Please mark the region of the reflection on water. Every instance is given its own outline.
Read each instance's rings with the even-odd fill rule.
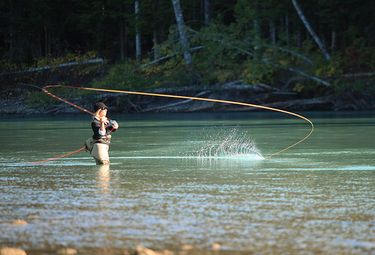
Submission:
[[[290,120],[253,118],[252,114],[244,114],[243,118],[224,115],[217,120],[205,114],[203,119],[183,120],[123,120],[123,128],[114,134],[111,149],[111,165],[96,166],[89,154],[80,154],[75,157],[40,165],[30,165],[22,163],[43,159],[81,146],[81,140],[90,134],[89,120],[48,120],[35,123],[19,121],[0,122],[0,129],[13,131],[12,139],[0,131],[0,138],[6,146],[0,147],[0,246],[18,246],[34,254],[46,254],[47,249],[55,251],[60,247],[73,247],[79,251],[86,248],[92,250],[81,254],[100,254],[100,249],[113,249],[134,248],[138,243],[158,249],[179,248],[183,244],[189,244],[205,252],[214,243],[220,243],[222,249],[232,255],[231,250],[242,251],[246,254],[374,254],[375,248],[374,233],[375,211],[375,144],[371,138],[375,137],[374,118],[315,119],[316,131],[308,141],[277,157],[270,159],[262,159],[251,153],[242,155],[230,154],[222,155],[223,151],[244,151],[252,147],[251,139],[238,139],[243,147],[230,146],[231,139],[222,134],[223,127],[236,128],[239,134],[247,134],[256,140],[257,147],[266,155],[281,149],[306,133],[306,127]],[[213,140],[220,141],[206,157],[198,157],[196,148],[211,147]],[[224,139],[207,139],[207,131]],[[28,224],[12,224],[23,220]],[[37,137],[43,142],[34,142]],[[60,132],[56,138],[57,127]]]

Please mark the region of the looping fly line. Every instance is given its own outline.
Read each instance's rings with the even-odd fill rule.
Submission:
[[[89,91],[93,91],[115,93],[129,94],[136,95],[148,96],[169,98],[182,99],[186,99],[198,101],[202,101],[218,103],[237,105],[256,108],[266,110],[283,113],[289,115],[294,116],[303,120],[310,124],[310,130],[303,138],[279,151],[278,151],[267,156],[266,158],[270,158],[283,152],[284,152],[301,143],[310,137],[314,130],[314,125],[312,121],[305,117],[296,113],[272,107],[265,106],[254,104],[234,101],[215,99],[199,97],[184,96],[167,94],[157,93],[140,92],[124,90],[118,90],[98,88],[83,87],[79,87],[63,85],[48,85],[42,88],[43,92],[52,97],[69,105],[89,114],[94,115],[94,113],[67,100],[57,96],[54,94],[48,91],[48,89],[53,88],[66,88],[84,90]],[[35,162],[31,162],[35,164],[54,160],[61,158],[83,151],[86,147],[83,147],[75,151],[41,161]]]

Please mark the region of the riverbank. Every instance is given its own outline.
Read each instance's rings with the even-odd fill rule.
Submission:
[[[0,254],[9,255],[24,255],[28,254],[33,255],[42,254],[46,255],[51,254],[71,255],[80,254],[90,254],[125,255],[245,255],[254,252],[252,251],[241,251],[225,250],[221,250],[221,245],[215,242],[210,249],[205,250],[197,249],[193,246],[188,244],[182,245],[180,249],[173,249],[155,250],[144,247],[139,245],[135,249],[127,248],[129,249],[111,248],[87,248],[79,249],[69,248],[45,249],[35,249],[25,250],[17,248],[6,247],[0,248]]]
[[[243,102],[296,111],[363,111],[375,109],[375,95],[363,93],[342,93],[339,95],[330,94],[314,97],[302,97],[298,93],[275,88],[264,84],[245,84],[240,81],[234,81],[226,84],[207,86],[191,86],[175,88],[162,88],[146,90],[147,92],[215,99]],[[87,109],[91,109],[93,101],[103,101],[111,107],[111,111],[115,113],[170,112],[202,112],[225,111],[252,111],[257,110],[256,108],[220,103],[193,100],[189,99],[176,99],[133,95],[110,93],[90,93],[74,95],[76,91],[72,91],[73,98],[65,98],[68,100]],[[0,96],[2,99],[0,103],[0,114],[19,114],[23,115],[44,114],[59,114],[76,113],[78,110],[64,103],[53,99],[38,103],[38,97],[43,97],[43,92],[34,87],[22,85],[16,88],[9,88],[0,92]],[[30,100],[30,92],[36,99]],[[59,90],[54,90],[55,94],[59,95]]]

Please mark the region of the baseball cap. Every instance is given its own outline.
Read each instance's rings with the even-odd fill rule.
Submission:
[[[100,109],[105,110],[103,109],[108,109],[108,107],[102,102],[98,102],[94,104],[94,111],[96,111]]]

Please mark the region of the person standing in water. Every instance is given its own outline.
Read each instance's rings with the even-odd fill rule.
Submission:
[[[111,133],[116,131],[119,127],[118,123],[113,120],[109,120],[107,117],[108,107],[102,102],[97,102],[94,106],[95,113],[92,120],[91,125],[94,135],[86,141],[86,150],[89,151],[95,160],[97,165],[110,164],[109,153],[109,149],[111,137]]]

